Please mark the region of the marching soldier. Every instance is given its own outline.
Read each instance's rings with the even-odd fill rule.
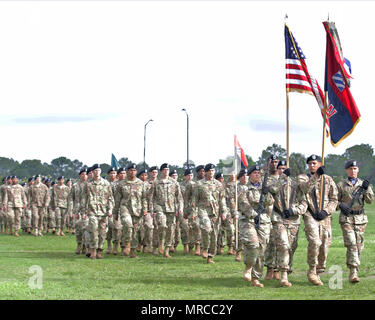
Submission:
[[[176,215],[182,214],[183,206],[183,200],[179,184],[173,179],[168,176],[169,172],[169,165],[165,162],[160,168],[162,176],[153,183],[151,188],[149,197],[151,213],[155,213],[158,221],[159,244],[158,248],[159,254],[163,254],[163,245],[165,245],[164,254],[165,258],[171,258],[169,252],[174,236],[176,221]]]
[[[225,201],[225,190],[222,184],[218,181],[214,179],[215,175],[215,166],[210,163],[205,166],[205,179],[198,183],[196,185],[193,192],[192,203],[192,209],[195,216],[199,215],[200,226],[202,237],[202,244],[203,248],[202,257],[207,259],[207,263],[212,264],[214,263],[213,258],[216,253],[220,219],[225,220],[227,213],[227,209]]]
[[[18,232],[20,228],[20,220],[22,213],[22,209],[26,209],[27,204],[27,200],[23,190],[22,186],[18,184],[18,180],[17,176],[12,176],[12,186],[6,189],[3,200],[3,209],[5,213],[6,211],[9,218],[8,220],[8,224],[10,227],[10,233],[12,236],[14,231],[14,237],[19,237]]]
[[[321,164],[321,158],[316,155],[312,155],[306,159],[310,173],[309,175],[298,175],[298,183],[303,193],[305,193],[308,204],[307,212],[304,214],[305,232],[308,243],[308,265],[309,263],[308,280],[313,284],[319,286],[323,285],[319,275],[325,271],[328,250],[332,240],[332,234],[331,225],[332,215],[335,211],[338,203],[338,193],[336,184],[331,177],[325,174],[325,169]],[[323,175],[323,198],[321,199],[320,193],[321,181]],[[320,209],[320,203],[323,203]]]
[[[28,205],[24,211],[24,213],[25,225],[27,233],[31,234],[32,222],[32,214],[31,210],[29,206]],[[34,181],[34,177],[30,177],[29,176],[27,185],[24,188],[24,192],[27,199],[28,196],[28,192],[29,188],[33,185]]]
[[[69,199],[68,203],[69,207],[68,212],[74,215],[75,226],[77,247],[75,253],[78,254],[83,253],[81,254],[86,254],[86,247],[83,243],[83,221],[80,214],[80,203],[81,193],[86,183],[87,179],[87,168],[82,168],[79,173],[80,180],[73,184],[72,188],[70,190]]]
[[[0,211],[0,233],[4,233],[6,234],[8,233],[7,228],[6,214],[3,210],[2,206],[1,204]],[[5,176],[2,180],[3,183],[0,188],[0,202],[2,205],[5,190],[7,183],[7,179]]]
[[[65,236],[64,232],[66,220],[66,216],[68,204],[68,199],[70,191],[69,187],[64,184],[65,180],[64,176],[60,176],[58,179],[58,183],[53,189],[53,206],[55,210],[56,224],[57,231],[56,234],[58,236]]]
[[[88,218],[89,239],[90,257],[92,259],[101,259],[104,257],[100,254],[103,250],[103,245],[105,240],[107,225],[107,216],[112,217],[112,210],[114,205],[114,201],[111,187],[108,181],[107,181],[100,176],[101,172],[101,168],[97,163],[91,168],[93,173],[93,178],[84,186],[81,198],[81,208],[83,211],[83,219]]]
[[[56,226],[56,219],[54,203],[54,197],[53,190],[54,190],[56,186],[56,182],[52,180],[51,185],[49,188],[50,197],[50,201],[49,205],[47,209],[47,216],[45,220],[47,220],[48,224],[47,225],[47,233],[49,232],[49,228],[52,228],[52,233],[55,234]]]
[[[136,257],[135,253],[138,243],[140,228],[143,222],[143,218],[147,213],[147,194],[145,185],[141,180],[136,177],[137,173],[136,164],[132,164],[127,167],[127,179],[120,181],[116,187],[114,215],[114,220],[121,219],[121,223],[123,227],[122,236],[122,242],[125,246],[124,255],[129,256],[129,250],[131,259]]]
[[[293,257],[298,244],[298,236],[300,221],[300,216],[306,212],[307,206],[306,197],[295,182],[290,179],[288,189],[287,188],[287,180],[290,175],[290,169],[282,170],[283,173],[278,180],[274,180],[268,187],[271,195],[273,196],[274,202],[271,219],[273,227],[273,231],[275,236],[276,252],[277,261],[276,262],[278,270],[280,270],[281,274],[280,282],[281,286],[289,287],[293,285],[288,281],[288,273],[292,273],[292,267]],[[280,161],[278,166],[285,166],[285,161]],[[287,193],[289,194],[287,198]]]
[[[74,224],[74,217],[72,213],[72,212],[67,211],[66,215],[66,219],[67,233],[71,232],[74,236],[75,233]],[[69,194],[72,186],[72,179],[70,178],[69,177],[66,181],[66,185],[69,189]]]
[[[150,201],[148,204],[150,213],[153,219],[153,228],[154,226],[153,232],[152,245],[153,249],[153,253],[154,255],[158,255],[159,254],[158,250],[159,244],[159,238],[158,225],[156,216],[152,211],[151,213]],[[152,185],[157,179],[157,178],[159,171],[157,166],[154,166],[149,169],[150,173],[150,178],[149,183]],[[150,194],[151,190],[151,187],[149,190],[148,197],[148,201],[149,199]]]
[[[33,185],[29,189],[28,196],[28,200],[27,202],[32,211],[33,224],[34,230],[34,236],[42,236],[43,220],[50,201],[50,197],[48,187],[40,181],[41,177],[39,174],[35,176],[35,181]]]
[[[106,254],[110,254],[112,250],[112,237],[114,246],[115,248],[115,241],[116,243],[116,250],[114,247],[113,251],[114,255],[117,255],[118,251],[118,239],[115,240],[115,234],[113,217],[109,218],[108,219],[108,229],[106,237],[107,243],[107,247]],[[111,167],[108,171],[107,173],[109,177],[109,182],[111,186],[113,195],[115,195],[115,191],[117,183],[117,171],[115,167]]]
[[[371,204],[374,199],[374,192],[368,180],[362,180],[358,178],[359,168],[357,160],[350,160],[345,165],[346,172],[348,177],[337,185],[338,189],[338,195],[339,207],[341,212],[339,218],[340,225],[343,233],[344,244],[347,249],[346,260],[347,267],[350,269],[349,280],[352,283],[357,283],[361,280],[358,275],[359,266],[360,266],[361,253],[364,247],[364,235],[368,220],[367,216],[364,209],[364,202]]]
[[[239,193],[238,205],[239,215],[239,238],[244,248],[244,261],[245,265],[244,276],[244,280],[251,282],[252,286],[261,287],[265,286],[258,281],[263,275],[264,255],[269,240],[271,223],[268,212],[272,209],[272,198],[270,194],[266,192],[264,198],[264,202],[262,205],[260,202],[262,191],[262,184],[260,168],[257,164],[248,169],[249,182],[247,191]],[[263,205],[265,212],[259,207]]]

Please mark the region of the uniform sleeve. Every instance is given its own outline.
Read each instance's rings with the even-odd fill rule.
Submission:
[[[329,196],[329,201],[327,209],[328,210],[328,214],[333,214],[336,210],[338,203],[338,192],[336,184],[332,178],[330,176],[329,179],[329,191],[328,198]]]
[[[45,190],[46,190],[44,202],[44,206],[47,207],[49,205],[50,201],[50,196],[49,191],[46,185]]]
[[[197,217],[198,215],[198,210],[199,192],[199,187],[198,185],[194,185],[194,186],[192,189],[191,206],[192,217]]]
[[[24,190],[21,190],[21,197],[23,202],[23,206],[27,206],[27,198],[25,194]]]
[[[292,208],[293,214],[298,215],[302,215],[307,211],[308,203],[306,199],[306,197],[300,189],[301,188],[298,188],[296,196],[296,200],[294,204],[293,202]]]
[[[148,202],[147,195],[148,197],[147,191],[147,187],[145,183],[143,183],[142,190],[141,203],[142,201],[142,214],[149,211],[148,208]]]
[[[5,207],[7,206],[8,198],[8,194],[7,189],[4,188],[2,203],[2,206]]]
[[[155,180],[152,184],[152,185],[149,192],[149,199],[148,197],[149,203],[149,207],[150,211],[154,212],[154,198],[156,181]]]
[[[88,184],[85,184],[82,189],[81,194],[80,205],[80,209],[82,214],[85,214],[88,208]]]
[[[29,207],[31,205],[32,193],[32,187],[29,187],[28,192],[27,203],[28,201]]]
[[[228,213],[228,209],[226,203],[225,191],[224,187],[221,186],[220,189],[220,196],[219,207],[221,215],[225,215],[225,217]]]
[[[257,216],[257,213],[253,208],[250,203],[248,196],[249,191],[248,191],[240,194],[238,201],[238,208],[241,213],[246,215],[246,216],[251,218]]]
[[[176,185],[176,197],[178,205],[178,211],[183,212],[184,206],[183,198],[180,185],[177,182]]]
[[[343,190],[341,181],[338,185],[337,183],[337,189],[338,193],[337,197],[338,195],[338,200],[339,202],[343,202]]]
[[[67,210],[68,212],[72,212],[73,208],[73,204],[75,193],[75,191],[76,185],[73,185],[69,192],[68,198],[67,203],[68,201]]]
[[[374,199],[374,194],[373,189],[371,184],[366,191],[364,193],[364,201],[369,204],[371,204]]]
[[[114,206],[115,206],[114,197],[112,192],[112,188],[108,183],[107,187],[108,193],[108,202],[107,211],[108,215],[110,213],[112,214]]]
[[[272,179],[267,186],[269,188],[269,192],[273,195],[274,195],[278,194],[281,188],[285,182],[286,181],[286,177],[284,174],[279,178],[281,179]]]
[[[115,191],[114,198],[114,204],[115,202],[113,213],[117,215],[119,212],[120,205],[122,196],[122,189],[120,185],[118,185]]]

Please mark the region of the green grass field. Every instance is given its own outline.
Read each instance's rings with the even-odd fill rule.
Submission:
[[[196,300],[215,299],[234,299],[239,300],[274,299],[373,299],[375,295],[375,221],[374,217],[375,205],[366,207],[370,222],[367,226],[365,238],[365,248],[362,255],[362,263],[359,275],[362,281],[355,285],[348,283],[348,270],[345,264],[346,250],[344,246],[340,227],[338,223],[338,213],[335,214],[333,221],[333,241],[328,255],[327,270],[333,265],[340,265],[343,270],[343,289],[329,289],[328,282],[332,275],[327,272],[321,276],[324,286],[316,287],[307,282],[307,242],[301,225],[298,248],[295,255],[294,271],[289,278],[293,285],[291,288],[280,288],[278,280],[262,281],[265,285],[264,289],[252,287],[242,279],[244,264],[235,262],[233,256],[215,256],[215,265],[207,265],[201,257],[182,255],[182,249],[170,259],[140,253],[136,259],[119,256],[107,255],[101,260],[91,260],[82,255],[73,254],[76,246],[74,236],[58,237],[50,234],[41,238],[23,234],[18,238],[0,234],[0,299],[153,299],[192,299]],[[31,276],[28,269],[35,264],[43,269],[43,289],[31,289],[28,284]]]

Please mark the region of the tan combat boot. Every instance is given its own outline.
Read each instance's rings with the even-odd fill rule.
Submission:
[[[202,250],[202,254],[201,255],[203,259],[207,259],[208,255],[208,250]]]
[[[142,249],[142,244],[139,244],[137,248],[136,249],[137,252],[140,252]]]
[[[158,254],[159,256],[159,252],[157,248],[155,246],[153,249],[153,253],[152,251],[153,255],[157,256]]]
[[[119,244],[116,240],[113,244],[113,252],[112,250],[113,255],[117,255],[118,253],[118,246]]]
[[[351,267],[350,270],[349,278],[349,282],[353,283],[357,283],[360,282],[360,278],[358,276],[358,269],[355,267]]]
[[[33,235],[37,237],[38,235],[38,229],[35,229],[35,231]]]
[[[168,250],[172,253],[177,253],[177,246],[173,247],[174,246],[170,247],[170,250]]]
[[[171,258],[171,256],[169,254],[169,247],[165,247],[164,254],[165,257],[167,258]]]
[[[292,285],[288,280],[288,275],[287,271],[281,271],[281,278],[280,282],[281,286],[286,287],[291,287]]]
[[[189,248],[187,244],[186,245],[185,243],[184,248],[183,254],[185,255],[189,254]]]
[[[15,237],[19,237],[19,235],[17,231],[15,231],[14,235]]]
[[[275,270],[273,272],[273,278],[277,280],[278,280],[282,279],[280,277],[280,272]]]
[[[227,254],[230,255],[235,255],[235,250],[234,252],[233,246],[229,246],[229,248]]]
[[[61,229],[60,234],[60,236],[65,236],[64,231],[63,233],[63,229]]]
[[[58,228],[56,232],[56,236],[60,236],[60,229]]]
[[[151,246],[149,245],[145,246],[144,247],[144,253],[152,253],[153,252]]]
[[[236,254],[235,261],[240,262],[241,262],[242,258],[241,251],[237,251]]]
[[[129,256],[130,252],[130,243],[127,243],[124,249],[123,248],[123,252],[125,256]]]
[[[251,282],[252,279],[251,274],[252,270],[252,266],[246,264],[245,267],[245,269],[243,275],[244,280],[247,281]]]
[[[196,256],[200,256],[201,255],[201,251],[200,244],[196,244],[195,253]]]
[[[77,246],[75,253],[78,254],[80,254],[82,248],[82,244],[78,243]]]
[[[315,285],[319,286],[323,285],[323,284],[319,278],[316,273],[316,267],[311,267],[310,265],[309,269],[308,274],[307,274],[309,282],[310,282]]]
[[[136,258],[135,250],[137,249],[131,248],[130,253],[130,258]]]
[[[217,247],[217,255],[223,255],[224,253],[224,248],[222,247]]]
[[[257,287],[263,288],[264,286],[264,285],[260,283],[258,279],[252,279],[251,281],[251,285]]]
[[[97,255],[96,250],[95,248],[91,248],[89,249],[90,251],[90,259],[96,259]]]
[[[213,264],[216,262],[213,261],[213,257],[212,256],[208,256],[207,259],[207,264]]]
[[[98,247],[96,255],[97,260],[98,259],[103,259],[103,255],[102,257],[101,253],[103,250],[104,249],[99,249]]]
[[[164,246],[160,245],[158,247],[158,252],[161,256],[163,253],[163,247]]]
[[[267,268],[267,272],[265,278],[265,280],[272,280],[274,275],[273,268]]]
[[[112,244],[111,240],[107,240],[107,247],[106,254],[110,254],[112,250]]]

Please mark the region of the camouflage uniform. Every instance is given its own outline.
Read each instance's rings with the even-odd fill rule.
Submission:
[[[251,278],[254,280],[258,280],[262,277],[264,260],[264,254],[269,240],[271,224],[269,212],[272,212],[273,201],[271,195],[267,194],[265,197],[264,207],[267,212],[261,214],[260,219],[259,228],[255,227],[254,218],[259,214],[253,209],[257,209],[261,195],[262,183],[255,185],[250,182],[246,193],[240,193],[238,201],[238,208],[240,213],[239,222],[239,237],[244,247],[244,262],[247,267],[251,269]]]
[[[18,184],[11,186],[7,188],[3,198],[3,207],[7,207],[7,215],[8,225],[14,232],[18,234],[18,230],[20,229],[20,216],[21,218],[23,208],[27,205],[27,200],[22,186]]]
[[[34,227],[35,231],[35,235],[41,235],[45,213],[50,201],[50,196],[49,191],[47,186],[40,182],[38,183],[35,182],[29,189],[28,194],[28,204],[31,208]]]
[[[358,270],[360,263],[361,253],[364,247],[364,235],[368,220],[367,216],[364,209],[364,202],[369,203],[370,204],[374,199],[374,194],[371,184],[358,201],[354,201],[352,208],[352,212],[347,216],[341,212],[339,218],[340,225],[343,233],[344,244],[347,249],[346,258],[346,263],[349,268],[355,268]],[[353,190],[354,192],[362,185],[363,181],[358,178],[354,185],[347,179],[343,180],[337,185],[338,189],[338,202],[349,205],[352,199]]]
[[[56,227],[58,230],[58,234],[56,235],[64,235],[63,231],[64,232],[66,220],[66,216],[68,205],[68,199],[70,191],[69,187],[65,185],[59,186],[61,185],[56,185],[53,189],[53,208],[55,209]]]
[[[47,209],[47,214],[48,224],[47,228],[52,228],[54,231],[56,227],[56,221],[55,208],[54,199],[53,188],[55,187],[51,187],[49,188],[50,198],[51,200]],[[47,230],[48,232],[48,229]]]
[[[75,232],[74,228],[75,226],[75,218],[73,214],[67,208],[66,215],[66,225],[69,232],[69,229],[72,233],[73,235]],[[68,198],[72,187],[69,187],[67,184],[67,186],[69,189]],[[69,203],[68,201],[68,205],[69,207]]]
[[[219,230],[220,216],[222,215],[227,216],[227,209],[225,195],[225,190],[222,184],[215,179],[209,181],[205,178],[196,184],[194,188],[191,206],[194,215],[198,215],[200,223],[200,227],[202,238],[202,248],[204,252],[208,251],[208,258],[211,259],[215,256],[217,247],[217,239]]]
[[[300,215],[303,215],[307,209],[307,203],[306,198],[296,183],[289,178],[289,205],[287,202],[287,192],[286,188],[287,178],[284,174],[279,179],[270,181],[269,190],[274,200],[273,209],[271,217],[275,239],[276,249],[276,268],[281,271],[285,271],[292,272],[293,257],[298,245],[298,237],[300,222]],[[283,210],[291,208],[293,212],[293,216],[286,218],[283,217]]]
[[[166,179],[158,178],[152,185],[149,196],[150,208],[156,215],[157,225],[158,223],[159,243],[159,253],[163,245],[165,240],[165,247],[169,249],[172,245],[176,222],[176,213],[183,210],[183,201],[180,187],[177,181],[168,176]]]
[[[185,215],[178,215],[177,219],[176,230],[175,236],[174,247],[177,247],[179,243],[179,239],[181,238],[181,241],[184,246],[187,246],[189,243],[189,226],[186,213]],[[182,196],[184,203],[184,211],[185,209],[185,201],[186,181],[184,181],[180,183],[180,187]]]
[[[76,241],[79,248],[81,248],[81,247],[83,243],[83,222],[84,224],[80,210],[80,203],[81,195],[83,188],[86,184],[86,182],[79,181],[75,183],[71,187],[68,199],[68,212],[73,214],[75,223],[74,227],[75,231]],[[88,221],[87,218],[86,221]],[[83,250],[85,250],[84,247]]]
[[[237,192],[237,200],[241,194],[246,194],[248,190],[249,186],[248,184],[243,184],[239,182],[238,181]],[[239,252],[240,254],[243,250],[243,245],[240,239],[239,238],[239,234],[238,235],[238,246],[236,252],[237,257],[239,257],[240,259]],[[235,210],[232,210],[231,212],[233,220],[235,218],[236,214]],[[231,206],[234,208],[235,208],[235,204],[234,202]],[[237,212],[238,210],[238,204],[237,206]],[[236,200],[234,199],[234,197],[232,201]],[[236,218],[239,219],[239,217]],[[238,231],[238,233],[239,233],[239,229]],[[235,219],[234,222],[235,224]],[[237,227],[239,228],[239,226]],[[238,200],[237,201],[238,203]]]
[[[336,209],[338,201],[338,193],[336,184],[330,176],[323,174],[324,188],[322,210],[326,211],[328,215],[325,219],[319,221],[314,218],[311,213],[316,214],[319,209],[320,197],[320,184],[321,178],[314,175],[309,178],[307,175],[298,175],[298,183],[302,191],[306,196],[308,207],[306,212],[304,215],[305,232],[308,243],[308,252],[307,260],[309,267],[308,277],[310,281],[311,275],[318,278],[318,282],[322,283],[317,274],[324,272],[326,265],[328,250],[332,240],[332,234],[331,225],[332,215]],[[319,206],[316,211],[315,206]]]
[[[143,218],[144,235],[143,236],[143,246],[146,247],[146,251],[148,252],[152,252],[152,247],[153,233],[154,229],[153,218],[150,212],[149,204],[148,200],[149,198],[149,194],[152,185],[147,181],[144,181],[147,198],[147,213]]]
[[[200,248],[201,240],[201,232],[199,223],[199,219],[192,209],[191,206],[191,202],[194,190],[197,185],[201,180],[190,180],[188,184],[186,184],[185,189],[183,196],[184,204],[184,215],[188,218],[189,234],[189,246],[191,251],[196,245],[196,248]]]
[[[99,252],[103,250],[104,241],[106,237],[107,225],[107,217],[112,211],[114,205],[114,201],[111,187],[108,181],[100,177],[99,180],[95,180],[87,181],[83,188],[81,196],[81,213],[83,212],[87,214],[88,220],[89,244],[89,248],[99,250]]]
[[[152,245],[154,253],[156,254],[156,249],[158,248],[159,244],[159,238],[158,223],[157,218],[155,213],[152,213],[153,225],[153,226]],[[150,198],[151,189],[152,185],[156,180],[152,181],[149,181],[150,186],[151,185],[149,190],[148,193],[148,207],[151,213],[152,208],[151,208],[149,200]]]
[[[0,210],[0,215],[1,227],[7,230],[8,226],[7,218],[7,214],[4,210],[3,212],[3,207],[1,207]],[[7,182],[5,180],[5,182],[2,186],[1,184],[0,191],[1,203],[3,203],[3,199],[7,191],[6,190],[8,187],[9,186]]]
[[[109,218],[108,219],[108,230],[106,238],[107,241],[112,241],[116,247],[120,241],[121,237],[122,229],[121,220],[119,219],[114,219],[113,216]],[[115,181],[113,182],[109,182],[111,186],[112,190],[112,194],[115,195],[117,186],[119,182],[120,181]]]
[[[144,214],[147,210],[147,193],[145,184],[138,178],[132,181],[127,178],[120,181],[117,185],[115,193],[114,221],[120,219],[123,227],[121,242],[123,247],[129,247],[129,243],[131,248],[135,250],[138,246],[140,228],[143,222],[143,218]]]

